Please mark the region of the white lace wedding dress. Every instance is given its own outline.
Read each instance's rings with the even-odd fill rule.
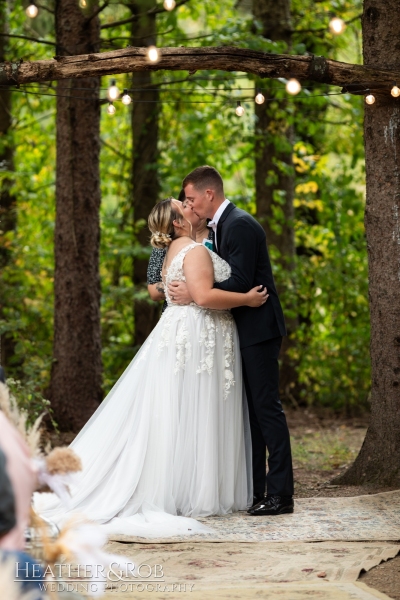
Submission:
[[[167,295],[168,307],[147,340],[108,395],[71,445],[83,461],[83,469],[71,491],[72,508],[68,512],[54,494],[35,494],[34,509],[44,517],[60,524],[77,512],[103,525],[108,533],[152,537],[191,534],[207,529],[192,517],[220,515],[247,508],[252,498],[251,465],[251,445],[247,408],[243,387],[239,343],[235,324],[229,311],[204,309],[196,305],[181,306],[173,305]],[[185,280],[183,268],[185,255],[197,245],[193,242],[181,250],[173,259],[166,275],[166,283]],[[230,276],[230,266],[210,250],[216,281],[222,281]]]

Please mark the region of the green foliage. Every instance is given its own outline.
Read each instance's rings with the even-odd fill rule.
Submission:
[[[362,134],[362,101],[322,84],[304,85],[301,95],[287,99],[283,81],[259,80],[239,72],[201,71],[191,74],[183,72],[155,72],[152,81],[159,87],[162,100],[159,171],[163,196],[178,194],[184,174],[200,164],[214,164],[224,176],[228,198],[255,215],[254,164],[254,91],[257,86],[274,90],[275,99],[271,106],[277,120],[292,124],[296,133],[294,159],[296,175],[295,228],[297,255],[295,268],[288,278],[274,260],[275,276],[284,289],[282,296],[287,316],[298,316],[301,324],[295,334],[296,344],[292,352],[299,365],[299,375],[304,401],[343,409],[365,403],[369,388],[369,323],[367,293],[367,264],[363,225],[364,185]],[[0,172],[0,180],[11,176],[18,207],[18,228],[0,238],[10,251],[10,261],[0,276],[2,317],[0,332],[12,335],[16,343],[15,355],[7,370],[24,384],[35,382],[33,395],[45,389],[49,381],[52,355],[54,194],[55,170],[55,98],[16,90],[13,95],[13,126],[8,138],[15,146],[15,173]],[[102,105],[101,138],[101,183],[102,189],[101,230],[102,336],[105,392],[112,386],[137,350],[133,347],[133,301],[144,294],[132,284],[132,257],[149,256],[150,248],[142,248],[137,241],[137,231],[145,224],[135,222],[131,204],[131,158],[130,109],[117,102],[117,113],[111,118]],[[182,46],[231,45],[276,53],[286,51],[284,43],[263,39],[259,24],[232,0],[192,2],[158,16],[159,46]],[[294,36],[291,52],[322,54],[330,58],[360,62],[360,21],[352,21],[342,36],[333,36],[326,28],[333,12],[350,21],[361,11],[361,2],[292,0]],[[12,4],[9,29],[16,33],[51,40],[54,33],[51,14],[42,11],[35,22],[28,22],[19,2]],[[10,58],[36,59],[53,57],[54,48],[24,40],[11,39],[8,51]],[[130,23],[102,31],[103,50],[129,45]],[[130,10],[123,3],[109,5],[101,14],[102,24],[130,17]],[[276,192],[275,229],[281,227],[280,192]],[[130,75],[116,76],[120,90],[130,86]],[[238,99],[246,109],[241,119],[233,112]],[[40,405],[39,396],[31,396],[34,415]],[[102,79],[102,98],[110,80]],[[55,89],[42,86],[40,91],[53,94]],[[279,147],[283,137],[271,132]],[[31,85],[29,92],[40,90],[38,85]]]
[[[18,380],[11,378],[7,378],[7,386],[9,387],[11,395],[15,398],[18,408],[24,411],[28,414],[28,424],[33,425],[37,418],[43,415],[48,415],[54,428],[57,429],[57,426],[52,417],[52,410],[50,406],[50,402],[42,396],[40,389],[38,389],[38,381],[33,381],[25,380],[23,384]]]

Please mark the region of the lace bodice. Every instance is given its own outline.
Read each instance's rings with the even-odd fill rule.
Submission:
[[[164,280],[167,300],[169,307],[161,317],[161,332],[157,347],[158,355],[170,348],[174,348],[176,354],[175,373],[185,369],[187,363],[191,358],[194,346],[201,349],[202,355],[195,373],[212,375],[216,361],[215,352],[218,341],[222,341],[223,353],[222,364],[224,383],[224,398],[226,399],[231,389],[234,385],[234,365],[235,361],[234,352],[234,320],[229,310],[216,310],[200,307],[193,302],[189,305],[182,306],[172,303],[168,295],[167,285],[173,281],[186,281],[183,268],[185,255],[200,243],[191,243],[184,247],[173,259],[166,272]],[[231,277],[231,270],[230,265],[215,253],[207,248],[212,260],[214,271],[214,281],[219,282]],[[190,332],[192,318],[197,322],[196,328],[198,332],[194,340]],[[173,324],[177,314],[179,315],[179,326],[174,336],[172,332]]]
[[[195,247],[202,244],[194,242],[186,246],[175,256],[167,270],[165,277],[165,293],[168,304],[173,304],[170,299],[168,293],[168,284],[174,281],[186,281],[183,268],[184,258],[189,251]],[[224,260],[216,253],[206,248],[210,255],[212,260],[214,271],[214,281],[219,282],[223,281],[230,277],[231,273],[231,269],[228,263]],[[193,306],[196,303],[192,302]]]

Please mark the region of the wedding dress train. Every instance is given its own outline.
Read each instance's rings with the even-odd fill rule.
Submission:
[[[251,443],[246,398],[243,387],[239,343],[235,324],[229,311],[204,309],[194,304],[183,306],[173,305],[167,296],[169,306],[148,338],[116,384],[70,446],[82,458],[83,468],[71,490],[71,508],[67,511],[54,494],[35,494],[34,509],[46,519],[61,524],[75,513],[80,513],[102,525],[108,533],[154,537],[196,533],[207,529],[192,517],[225,514],[246,508],[252,500],[251,461]],[[166,284],[175,280],[185,280],[183,269],[185,255],[197,245],[193,243],[182,249],[173,259],[166,275]],[[230,266],[211,251],[216,282],[230,277]]]

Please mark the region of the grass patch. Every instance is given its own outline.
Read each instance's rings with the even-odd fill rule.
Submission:
[[[347,427],[344,425],[333,429],[313,430],[306,430],[292,436],[291,438],[293,458],[295,467],[302,468],[309,470],[324,470],[328,471],[349,465],[355,458],[360,448],[365,435],[365,430],[360,428],[356,429]]]

